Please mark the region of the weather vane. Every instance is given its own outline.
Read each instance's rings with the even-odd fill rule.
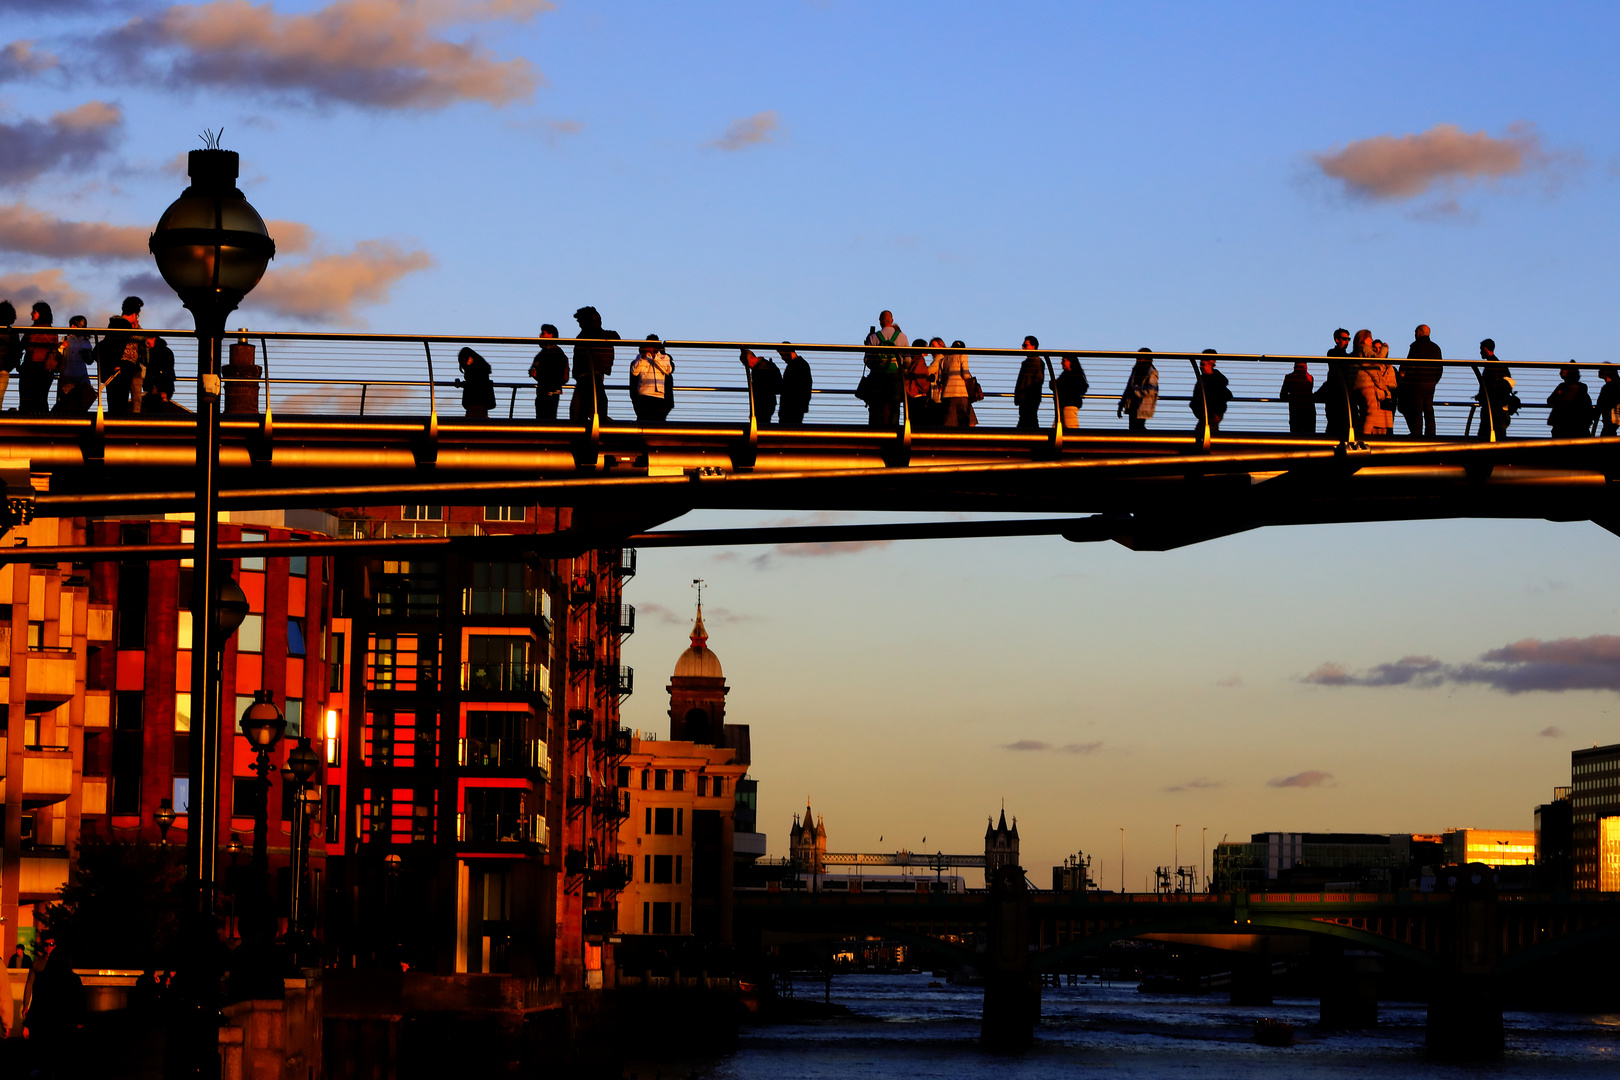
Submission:
[[[697,602],[699,607],[701,607],[702,592],[704,584],[704,579],[692,579],[692,587],[697,590]]]

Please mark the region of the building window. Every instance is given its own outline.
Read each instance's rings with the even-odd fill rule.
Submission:
[[[654,790],[661,791],[666,790],[667,778],[668,770],[660,769],[654,770]]]
[[[330,636],[331,646],[329,650],[328,660],[330,680],[329,685],[329,692],[337,693],[344,690],[345,644],[345,634],[341,632],[332,632]]]
[[[83,775],[87,777],[105,777],[109,774],[110,760],[111,737],[109,732],[87,730],[84,735],[84,750]]]
[[[172,779],[172,800],[171,805],[174,812],[178,815],[186,814],[189,809],[189,777],[179,776]]]
[[[147,566],[143,564],[125,563],[119,567],[116,607],[118,622],[118,634],[117,647],[121,649],[145,649],[145,641],[149,579]]]
[[[653,902],[652,907],[652,934],[671,934],[671,904],[667,902]]]
[[[631,770],[627,765],[618,767],[617,786],[621,788],[628,788],[630,785],[630,774]]]
[[[684,791],[684,784],[685,770],[676,769],[672,771],[672,791]]]
[[[238,652],[257,653],[263,652],[263,624],[264,616],[260,614],[249,614],[244,617],[236,633]]]
[[[255,806],[257,777],[232,777],[232,815],[238,817],[252,817],[255,813]]]
[[[683,863],[684,857],[678,854],[674,856],[674,883],[678,885],[682,884],[683,870]]]
[[[308,568],[308,556],[289,556],[288,560],[289,566],[289,572],[290,576],[303,577],[307,576]]]
[[[642,933],[646,934],[650,932],[650,903],[644,901],[642,916]]]
[[[651,835],[653,832],[653,811],[651,807],[645,809],[644,835]]]
[[[525,692],[543,688],[543,682],[537,675],[539,665],[531,667],[529,660],[529,646],[532,639],[526,636],[469,635],[465,689],[489,692]]]
[[[683,835],[684,808],[677,807],[675,810],[675,835]]]
[[[192,648],[192,636],[193,630],[191,610],[183,608],[177,612],[178,621],[177,626],[177,648],[181,650],[188,650]]]
[[[240,561],[240,566],[243,571],[265,571],[265,557],[261,556],[243,556]],[[241,542],[262,542],[266,540],[267,534],[260,532],[251,532],[245,531],[241,533]]]
[[[652,884],[671,884],[674,880],[674,855],[653,855],[652,860]]]
[[[288,655],[295,657],[302,657],[306,655],[305,619],[301,617],[289,617],[287,621],[287,633]]]
[[[644,855],[643,872],[642,883],[651,883],[652,877],[652,855]]]
[[[640,785],[642,790],[647,790],[649,786],[650,776],[650,770],[644,768],[641,772],[641,783]]]
[[[485,506],[484,511],[484,520],[490,522],[521,522],[526,520],[526,506]]]
[[[670,835],[675,833],[675,810],[667,807],[653,809],[654,827],[653,832],[657,835]]]
[[[407,520],[443,520],[443,507],[431,505],[408,505],[402,507],[402,519]]]
[[[285,701],[284,712],[286,725],[283,737],[296,738],[302,734],[302,713],[303,701],[299,699],[289,699]]]
[[[528,836],[524,805],[523,790],[514,788],[468,788],[465,793],[465,841],[471,843],[526,842]]]
[[[139,814],[144,742],[144,695],[142,691],[118,691],[113,696],[113,741],[111,767],[112,783],[112,814]]]
[[[701,775],[698,778],[698,797],[707,797],[708,793],[708,777]]]

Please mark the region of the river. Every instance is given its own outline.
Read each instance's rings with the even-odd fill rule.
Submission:
[[[1457,1066],[1430,1063],[1423,1054],[1425,1010],[1421,1004],[1381,1004],[1378,1028],[1362,1032],[1317,1032],[1316,999],[1279,999],[1269,1008],[1227,1006],[1223,993],[1197,997],[1144,996],[1130,984],[1046,988],[1035,1048],[1015,1058],[982,1053],[977,1043],[981,990],[933,985],[928,975],[847,975],[834,978],[831,1000],[851,1010],[851,1016],[825,1021],[744,1028],[737,1051],[722,1058],[636,1067],[629,1075],[666,1080],[693,1077],[709,1080],[886,1080],[893,1078],[1032,1080],[1090,1074],[1107,1078],[1354,1078],[1360,1080],[1419,1077],[1613,1077],[1620,1074],[1620,1015],[1513,1012],[1505,1014],[1507,1054],[1500,1064]],[[1252,1041],[1253,1022],[1263,1016],[1293,1022],[1298,1032],[1295,1045],[1285,1048],[1262,1047]],[[800,990],[820,1001],[822,987],[817,984]]]

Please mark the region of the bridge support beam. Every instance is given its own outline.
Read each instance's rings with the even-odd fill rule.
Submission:
[[[1377,954],[1361,950],[1345,949],[1335,943],[1324,942],[1314,951],[1313,962],[1319,988],[1319,1025],[1330,1030],[1346,1030],[1374,1027],[1378,1021],[1377,980],[1382,970],[1382,960]]]
[[[1446,869],[1446,884],[1451,893],[1449,933],[1431,989],[1428,1012],[1426,1042],[1430,1056],[1446,1060],[1461,1061],[1499,1061],[1505,1048],[1498,963],[1500,938],[1494,870],[1486,865],[1475,863]]]
[[[1030,967],[1030,900],[1021,866],[995,868],[990,883],[987,951],[983,973],[985,984],[980,1038],[987,1049],[998,1052],[1019,1052],[1033,1044],[1035,1027],[1040,1017],[1041,989],[1038,974]]]

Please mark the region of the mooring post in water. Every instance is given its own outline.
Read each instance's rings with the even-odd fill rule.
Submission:
[[[988,1050],[1017,1051],[1031,1046],[1040,1012],[1041,992],[1038,976],[1030,967],[1030,898],[1021,866],[1005,866],[994,869],[990,880],[987,946],[984,971],[984,992],[981,1038]]]
[[[1427,1022],[1427,1048],[1433,1057],[1456,1061],[1489,1061],[1501,1059],[1505,1047],[1498,963],[1500,934],[1494,869],[1478,862],[1446,869],[1443,880],[1450,891],[1449,925],[1430,993]]]

